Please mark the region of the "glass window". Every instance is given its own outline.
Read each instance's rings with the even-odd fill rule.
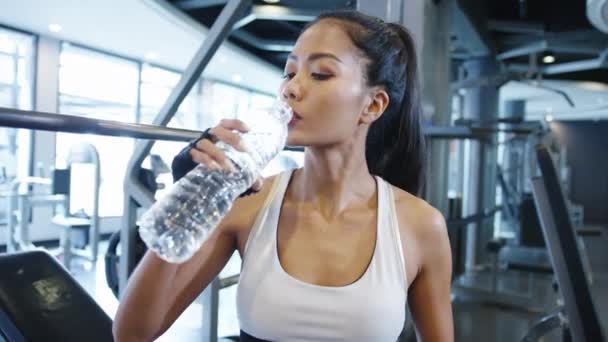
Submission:
[[[142,73],[140,86],[141,92],[141,112],[140,123],[151,124],[160,111],[173,89],[179,81],[181,77],[180,73],[155,66],[144,64],[142,67]],[[190,92],[185,98],[174,116],[169,122],[167,126],[175,128],[181,128],[193,130],[204,130],[206,126],[201,126],[203,122],[200,119],[200,84],[196,83]],[[183,142],[156,141],[151,150],[150,154],[158,156],[165,163],[167,167],[164,172],[157,177],[157,182],[163,186],[156,194],[156,198],[162,197],[172,184],[172,179],[170,171],[170,165],[173,158],[186,144]],[[147,160],[144,163],[144,167],[149,167],[151,161]]]
[[[4,107],[31,110],[32,106],[33,83],[35,36],[0,28],[0,106]],[[0,127],[0,193],[7,191],[10,182],[17,177],[28,176],[30,167],[31,131],[22,129],[6,128]],[[0,222],[4,222],[6,218],[6,200],[5,196],[0,196]]]
[[[61,50],[59,76],[59,113],[82,116],[99,119],[127,122],[135,122],[139,72],[139,65],[135,62],[77,47],[64,43]],[[73,145],[86,142],[94,145],[98,151],[101,165],[100,216],[121,216],[123,211],[123,183],[125,170],[132,153],[134,144],[134,139],[79,134],[57,133],[56,146],[56,168],[66,168],[66,160],[69,149]],[[82,188],[86,188],[85,182],[93,181],[84,178]],[[72,211],[80,209],[72,207]]]

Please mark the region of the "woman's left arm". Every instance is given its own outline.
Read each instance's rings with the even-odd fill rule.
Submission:
[[[408,291],[408,300],[414,320],[419,341],[433,341],[450,342],[454,341],[453,319],[450,293],[452,269],[451,249],[445,221],[441,213],[433,208],[427,207],[419,221],[417,232],[417,248],[420,256],[419,271]]]

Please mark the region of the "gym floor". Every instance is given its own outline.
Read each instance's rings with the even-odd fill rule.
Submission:
[[[519,341],[534,322],[543,316],[542,314],[502,304],[495,304],[476,299],[472,300],[456,300],[453,305],[456,341],[487,341],[506,342]],[[592,290],[596,307],[603,326],[604,332],[608,332],[608,247],[608,227],[603,227],[603,235],[584,238],[585,247],[593,273]],[[95,266],[77,262],[73,264],[73,275],[89,292],[104,309],[110,317],[114,317],[118,302],[106,284],[105,277],[103,253]],[[157,341],[201,341],[202,306],[197,299],[181,316],[171,328]],[[499,288],[519,288],[539,300],[534,291],[541,291],[543,295],[542,302],[549,305],[555,300],[552,290],[550,277],[539,277],[533,281],[534,287],[530,288],[530,275],[513,273],[499,279]],[[236,312],[236,286],[220,291],[220,302],[218,328],[218,336],[238,335],[239,328]],[[223,277],[238,273],[240,266],[239,256],[235,254],[221,275]],[[556,331],[543,340],[547,342],[560,341],[561,334]],[[488,281],[482,276],[475,280],[482,284]],[[108,243],[102,242],[100,251],[104,252]]]

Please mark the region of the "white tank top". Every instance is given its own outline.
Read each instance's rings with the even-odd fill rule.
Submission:
[[[363,275],[352,284],[340,287],[320,286],[298,280],[287,273],[280,263],[277,250],[277,226],[283,200],[292,172],[288,171],[278,176],[269,195],[254,224],[245,247],[237,294],[237,307],[241,330],[255,338],[272,341],[358,341],[393,342],[397,340],[405,323],[407,292],[405,265],[391,186],[379,177],[375,177],[378,191],[377,239],[371,262]]]

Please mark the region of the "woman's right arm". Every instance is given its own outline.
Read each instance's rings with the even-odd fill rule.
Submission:
[[[236,249],[236,235],[231,227],[231,221],[238,221],[233,215],[228,215],[221,225],[212,232],[196,254],[189,260],[181,264],[172,264],[161,259],[153,251],[148,251],[133,273],[129,280],[127,288],[121,300],[114,322],[113,331],[115,340],[119,342],[126,341],[151,341],[163,334],[186,308],[220,272]]]
[[[179,264],[168,263],[157,256],[154,252],[148,251],[130,277],[127,287],[123,295],[114,321],[113,332],[116,341],[150,341],[160,336],[219,273],[225,265],[237,247],[237,232],[251,222],[261,204],[258,198],[264,196],[265,191],[261,191],[259,195],[251,196],[245,199],[238,200],[219,225],[211,233],[196,254],[186,262]],[[198,142],[190,152],[193,160],[198,163],[203,163],[212,168],[230,168],[229,163],[220,149],[207,138]],[[224,120],[211,131],[215,138],[226,142],[241,150],[239,135],[233,131],[247,132],[247,128],[239,120]]]

